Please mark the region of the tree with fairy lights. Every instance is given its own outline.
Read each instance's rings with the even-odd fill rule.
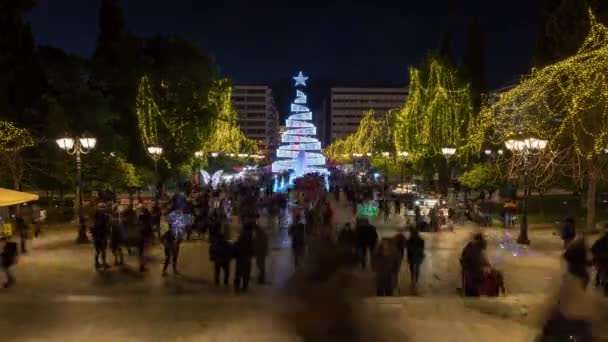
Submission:
[[[273,162],[272,167],[272,171],[276,173],[281,173],[293,170],[297,177],[312,173],[328,174],[325,167],[326,161],[325,157],[321,152],[321,143],[316,137],[316,128],[312,122],[312,112],[309,108],[307,102],[307,94],[301,89],[307,85],[305,83],[309,79],[300,72],[297,76],[293,77],[295,81],[296,92],[296,96],[291,106],[291,114],[286,121],[286,131],[282,134],[281,141],[282,145],[277,150],[277,161]]]
[[[324,154],[334,161],[346,161],[351,159],[354,153],[356,155],[360,154],[365,155],[370,152],[373,155],[383,152],[388,152],[392,153],[394,151],[393,128],[395,114],[392,110],[381,116],[377,116],[373,110],[365,112],[356,132],[353,133],[343,139],[338,139],[324,150]]]
[[[575,55],[540,69],[535,69],[515,87],[501,94],[492,105],[485,107],[481,112],[476,136],[470,142],[481,148],[486,139],[493,139],[495,143],[501,143],[510,139],[533,138],[548,140],[547,148],[558,151],[564,151],[562,155],[569,156],[567,163],[574,166],[566,168],[576,170],[577,176],[572,174],[572,178],[581,177],[585,180],[587,193],[586,202],[587,209],[586,224],[587,229],[593,229],[595,225],[596,194],[599,180],[608,161],[605,150],[608,146],[608,70],[608,29],[597,21],[590,11],[590,28],[586,39]]]
[[[408,98],[404,107],[396,114],[395,131],[395,144],[398,151],[408,151],[410,159],[415,160],[422,158],[431,157],[441,154],[442,148],[449,147],[455,147],[458,154],[460,147],[466,144],[470,125],[474,117],[474,112],[469,85],[462,85],[458,79],[455,69],[440,57],[431,55],[422,69],[410,68],[410,82]]]
[[[6,175],[10,180],[14,189],[19,190],[24,173],[25,167],[25,162],[21,154],[24,149],[34,146],[34,140],[29,131],[23,128],[16,127],[13,123],[6,121],[0,121],[0,172]]]
[[[209,107],[217,116],[211,126],[210,133],[203,146],[203,151],[205,156],[214,152],[225,154],[234,154],[236,155],[244,153],[251,154],[255,154],[259,151],[256,142],[248,138],[244,135],[237,122],[237,113],[233,106],[231,101],[232,87],[227,79],[215,81],[209,92]]]

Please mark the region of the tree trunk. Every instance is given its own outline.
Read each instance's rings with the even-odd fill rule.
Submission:
[[[599,172],[598,168],[592,167],[590,170],[588,177],[588,184],[586,204],[587,204],[586,227],[587,231],[595,230],[596,208],[596,195]]]

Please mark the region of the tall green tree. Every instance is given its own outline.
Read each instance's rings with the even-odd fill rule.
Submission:
[[[486,86],[485,73],[484,43],[484,39],[478,15],[474,15],[471,20],[467,28],[467,38],[464,53],[462,60],[461,67],[463,78],[469,82],[474,104],[476,110],[479,110],[481,103],[481,94],[487,90]]]
[[[40,120],[43,116],[43,109],[42,96],[45,90],[46,84],[43,71],[37,59],[36,48],[30,26],[26,23],[24,16],[36,5],[34,0],[2,0],[0,4],[0,51],[0,117],[14,122],[23,127],[42,129]]]
[[[118,120],[114,122],[113,126],[117,133],[125,139],[120,145],[126,150],[128,159],[140,163],[145,162],[145,156],[141,151],[141,144],[137,136],[132,134],[133,127],[138,126],[133,110],[133,105],[135,101],[139,79],[146,69],[147,65],[144,53],[144,42],[127,30],[126,24],[119,0],[102,0],[99,11],[99,34],[96,47],[91,60],[90,82],[94,90],[98,90],[110,101],[111,111],[118,114]]]
[[[599,180],[608,163],[605,150],[608,145],[608,113],[605,109],[608,105],[608,28],[596,21],[593,15],[589,14],[590,31],[576,54],[563,60],[539,69],[535,69],[515,87],[500,95],[497,101],[481,111],[480,126],[476,131],[482,134],[489,131],[499,141],[531,137],[548,140],[548,148],[557,151],[566,151],[571,157],[568,163],[575,164],[577,177],[585,178],[587,191],[587,229],[593,229],[595,225],[596,194]],[[479,143],[481,139],[471,139]]]
[[[440,154],[443,147],[453,147],[457,148],[466,145],[470,126],[474,119],[474,113],[471,98],[471,93],[469,85],[460,81],[456,69],[443,59],[435,55],[430,55],[420,69],[410,68],[410,82],[408,98],[405,105],[396,115],[395,132],[395,143],[398,151],[407,151],[413,159],[429,157]]]
[[[588,9],[596,10],[601,2],[597,0],[543,0],[541,7],[541,18],[538,31],[536,50],[534,58],[534,64],[538,67],[542,67],[562,60],[575,54],[585,39],[589,30]]]

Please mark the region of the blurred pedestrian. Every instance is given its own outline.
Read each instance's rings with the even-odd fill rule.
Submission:
[[[180,274],[177,269],[177,265],[179,250],[179,240],[175,231],[170,229],[161,236],[161,242],[164,248],[165,259],[163,268],[162,273],[162,277],[167,276],[167,268],[171,263],[174,275],[178,275]]]
[[[557,303],[548,319],[544,325],[540,342],[563,341],[589,342],[593,341],[592,335],[591,322],[596,314],[593,305],[594,298],[592,293],[589,289],[590,275],[588,268],[587,248],[583,237],[570,242],[563,256],[567,267],[560,286]]]
[[[596,271],[595,284],[596,287],[603,287],[604,294],[608,297],[608,231],[607,231],[592,245],[591,250],[593,256],[593,260],[596,267]]]
[[[139,220],[140,224],[140,235],[138,240],[139,262],[140,266],[139,267],[139,272],[146,272],[147,270],[146,266],[147,260],[147,250],[152,242],[154,234],[153,221],[153,217],[151,213],[148,208],[143,208],[141,212]],[[174,257],[177,259],[177,256]]]
[[[258,283],[263,285],[266,281],[266,258],[268,254],[269,250],[269,242],[268,235],[261,226],[255,225],[254,234],[255,234],[254,239],[255,256],[258,273]]]
[[[307,233],[306,226],[301,222],[301,218],[299,214],[296,214],[294,217],[293,222],[289,228],[289,234],[292,240],[292,248],[294,259],[294,264],[296,268],[299,266],[300,261],[304,254],[306,245],[306,237]]]
[[[377,231],[375,227],[369,223],[368,219],[364,218],[358,220],[355,230],[357,238],[357,245],[359,260],[362,268],[365,268],[367,263],[367,255],[373,253],[378,240],[378,236]]]
[[[17,243],[9,240],[5,244],[1,255],[2,267],[7,279],[3,286],[5,288],[13,287],[16,282],[14,274],[14,266],[17,262]]]
[[[394,244],[394,240],[385,238],[381,242],[377,249],[373,254],[372,259],[372,268],[376,276],[376,288],[377,296],[392,296],[396,287],[399,268],[399,260],[397,248]]]
[[[254,255],[253,235],[251,227],[243,227],[234,247],[236,263],[236,266],[234,284],[235,292],[247,292],[251,274],[251,261]]]
[[[211,243],[209,251],[210,259],[214,265],[214,281],[216,286],[219,285],[220,279],[220,273],[223,272],[224,278],[224,285],[229,286],[230,269],[230,265],[232,258],[234,254],[233,247],[230,242],[226,240],[224,235],[220,233],[216,237]]]
[[[99,205],[97,210],[95,214],[95,219],[91,234],[92,234],[94,242],[95,252],[95,268],[97,269],[102,268],[106,269],[110,267],[106,261],[106,254],[108,245],[108,241],[110,230],[110,224],[108,215],[105,212],[105,205]]]
[[[125,242],[125,231],[123,228],[120,215],[118,206],[114,206],[112,209],[111,226],[110,241],[110,245],[114,259],[114,266],[124,265],[124,257],[122,248]]]
[[[560,235],[560,236],[563,241],[564,249],[567,249],[569,243],[573,241],[576,236],[575,223],[574,219],[572,218],[566,218],[561,228]]]
[[[412,291],[416,291],[420,273],[420,268],[425,256],[424,249],[425,251],[425,242],[420,235],[417,229],[411,227],[409,237],[406,242],[407,258],[409,269],[410,274],[411,286]]]

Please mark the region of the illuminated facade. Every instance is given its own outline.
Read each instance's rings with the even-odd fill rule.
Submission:
[[[330,110],[331,132],[331,138],[332,142],[336,139],[345,137],[356,132],[363,117],[365,112],[372,110],[379,117],[383,116],[389,110],[403,107],[406,101],[407,95],[407,90],[405,87],[401,88],[351,88],[335,87],[331,89],[331,106]]]
[[[285,129],[281,136],[281,141],[282,145],[278,148],[276,153],[277,159],[272,165],[272,171],[277,173],[293,170],[303,174],[312,173],[327,173],[325,156],[321,154],[321,143],[316,137],[316,128],[312,122],[312,113],[307,104],[307,96],[299,87],[305,87],[308,77],[303,76],[301,71],[298,76],[294,77],[296,90],[296,95],[295,99],[291,105],[291,115],[287,118]]]
[[[246,137],[256,141],[260,150],[265,155],[271,157],[273,153],[280,143],[276,140],[278,128],[279,114],[276,108],[272,91],[268,86],[253,86],[235,85],[232,95],[232,101],[237,113],[238,117],[237,121],[242,131]]]

